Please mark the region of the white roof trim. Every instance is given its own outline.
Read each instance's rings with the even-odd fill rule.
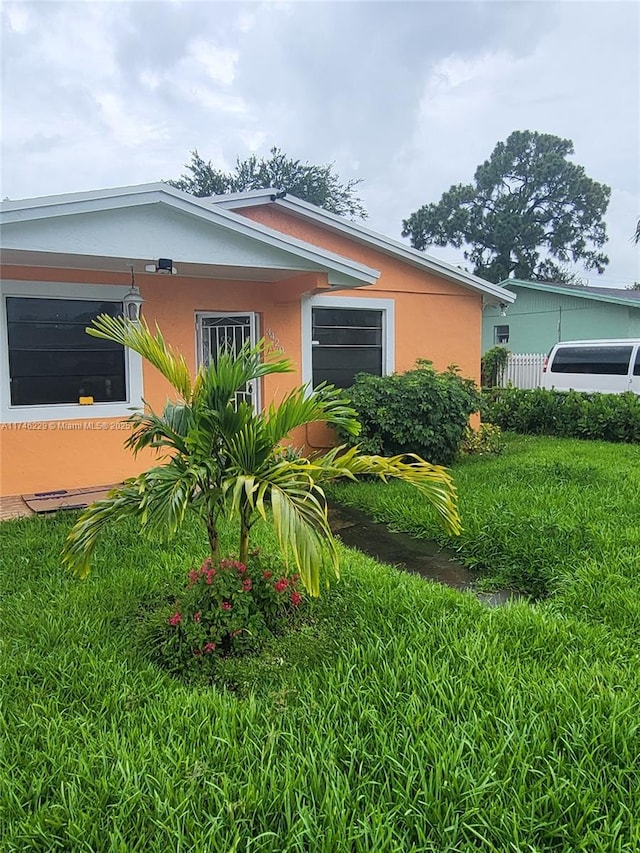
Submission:
[[[364,284],[375,284],[381,272],[364,265],[255,222],[211,203],[208,199],[200,199],[163,183],[153,183],[141,185],[4,202],[0,206],[0,220],[2,224],[25,222],[38,219],[81,214],[156,203],[162,203],[213,224],[217,225],[305,259],[326,270],[355,279],[353,286]]]
[[[487,301],[496,304],[502,303],[509,304],[515,302],[515,295],[501,287],[457,268],[384,235],[369,229],[356,222],[352,222],[296,197],[288,194],[282,198],[273,198],[281,191],[271,188],[263,190],[255,190],[239,193],[209,197],[207,200],[217,208],[222,207],[229,210],[269,203],[273,203],[297,216],[313,221],[327,228],[344,234],[361,243],[373,246],[387,254],[398,257],[414,266],[427,270],[490,297]]]

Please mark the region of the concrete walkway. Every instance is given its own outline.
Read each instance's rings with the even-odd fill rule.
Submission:
[[[57,511],[68,509],[82,509],[96,501],[104,498],[112,489],[119,487],[121,483],[71,489],[62,489],[50,492],[0,497],[0,521],[33,515],[37,513],[53,513]]]
[[[0,497],[0,521],[8,520],[26,516],[30,516],[35,514],[26,504],[20,495]]]

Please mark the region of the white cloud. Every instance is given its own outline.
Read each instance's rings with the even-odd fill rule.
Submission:
[[[436,200],[453,183],[470,181],[476,166],[513,130],[526,128],[573,138],[578,161],[591,177],[612,185],[613,195],[608,217],[611,282],[640,278],[629,237],[640,209],[638,198],[640,103],[638,88],[638,6],[622,2],[413,2],[377,3],[43,2],[24,1],[3,4],[2,196],[20,197],[177,177],[193,148],[220,168],[232,168],[236,156],[263,155],[275,144],[292,156],[318,163],[333,161],[342,178],[363,177],[359,190],[369,210],[371,227],[399,237],[402,220],[423,203]],[[437,254],[450,259],[456,252],[444,248]]]
[[[9,31],[22,35],[28,34],[30,28],[31,20],[28,10],[23,6],[13,3],[11,4],[6,4],[3,10],[3,15],[6,19],[6,23]]]
[[[221,48],[212,41],[198,38],[190,46],[189,55],[184,64],[192,63],[196,66],[191,70],[191,74],[203,71],[212,80],[225,86],[230,86],[233,82],[239,55],[237,50]]]

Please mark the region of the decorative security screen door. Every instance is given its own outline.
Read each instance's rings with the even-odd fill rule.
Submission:
[[[198,358],[201,365],[207,366],[217,355],[220,349],[228,348],[236,355],[248,340],[253,347],[257,341],[257,315],[252,312],[247,313],[197,313]],[[260,404],[258,383],[255,379],[236,393],[236,402],[244,401],[252,405],[258,411]]]

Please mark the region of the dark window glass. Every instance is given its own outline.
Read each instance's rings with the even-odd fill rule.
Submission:
[[[381,320],[382,312],[369,309],[313,308],[313,318],[314,326],[334,328],[337,327],[351,327],[360,328],[364,327],[377,328],[381,328]]]
[[[381,347],[382,341],[382,330],[373,328],[342,328],[338,327],[330,328],[316,326],[314,330],[314,339],[321,346],[338,346]]]
[[[26,405],[76,403],[81,396],[92,396],[95,402],[117,402],[127,400],[124,348],[119,344],[94,338],[86,334],[85,329],[98,314],[122,315],[122,303],[82,300],[21,297],[7,297],[6,304],[12,405]]]
[[[313,349],[312,363],[314,388],[322,382],[328,382],[340,388],[349,388],[352,384],[357,373],[364,372],[382,376],[382,311],[363,309],[312,308],[312,327]]]
[[[640,346],[637,351],[634,367],[633,371],[633,375],[636,376],[640,376]]]
[[[612,346],[592,347],[562,347],[556,353],[551,366],[551,372],[559,373],[614,375],[627,375],[632,350],[632,346]]]

